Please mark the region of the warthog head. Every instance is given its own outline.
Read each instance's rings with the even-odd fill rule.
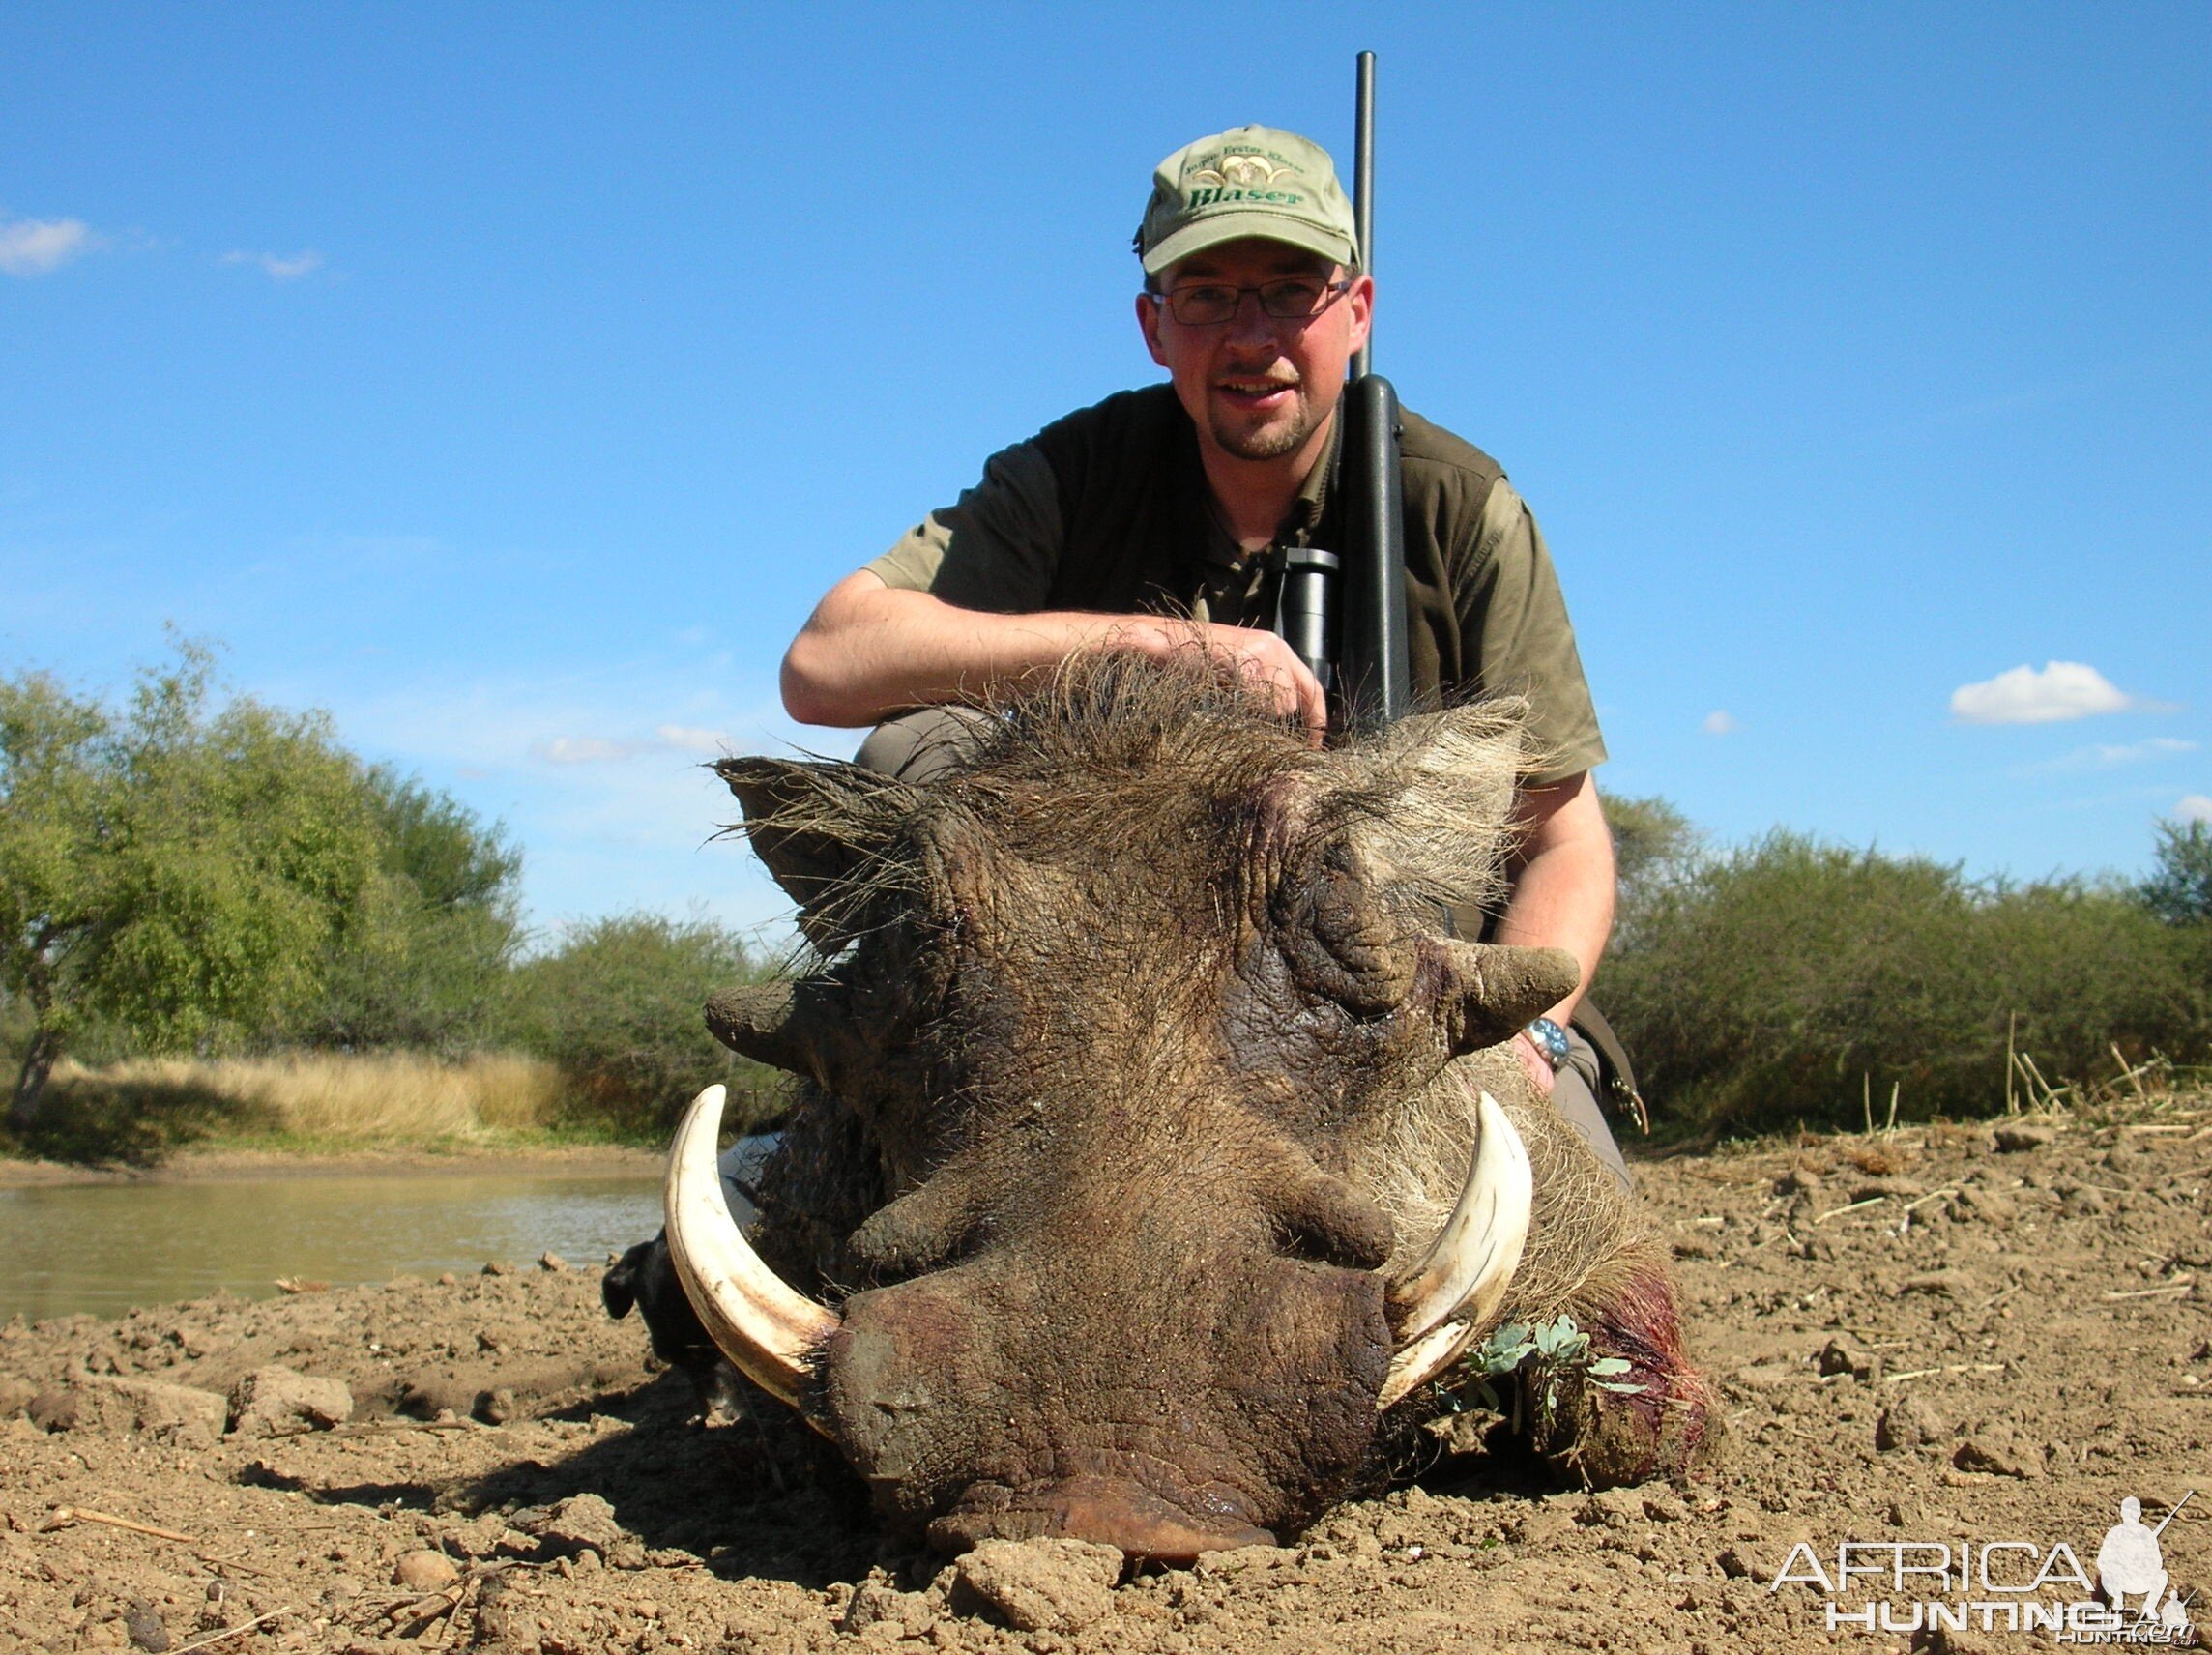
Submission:
[[[798,983],[718,997],[709,1020],[729,1045],[810,1081],[763,1185],[757,1254],[732,1223],[713,1176],[718,1091],[703,1096],[681,1135],[669,1180],[669,1245],[694,1305],[731,1360],[836,1443],[887,1515],[954,1551],[987,1536],[1075,1535],[1162,1559],[1270,1539],[1302,1525],[1356,1483],[1373,1457],[1379,1414],[1426,1382],[1506,1306],[1532,1217],[1539,1231],[1520,1290],[1557,1306],[1587,1282],[1607,1245],[1586,1217],[1613,1198],[1585,1147],[1519,1095],[1505,1109],[1469,1081],[1466,1062],[1570,991],[1577,970],[1564,952],[1487,946],[1452,936],[1451,906],[1493,897],[1505,857],[1521,740],[1511,707],[1443,711],[1324,753],[1210,676],[1110,658],[990,714],[972,760],[921,789],[834,763],[725,760],[754,848],[797,903],[817,968]],[[1576,1258],[1536,1264],[1545,1226],[1582,1236]],[[1494,1060],[1480,1075],[1504,1096],[1518,1066]]]

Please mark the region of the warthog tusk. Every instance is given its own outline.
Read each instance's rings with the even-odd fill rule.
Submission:
[[[785,1285],[754,1252],[735,1222],[721,1191],[716,1146],[727,1089],[717,1084],[699,1092],[677,1129],[664,1188],[664,1212],[670,1257],[690,1302],[717,1348],[751,1380],[788,1405],[799,1407],[813,1350],[841,1326],[838,1316]]]
[[[1488,1092],[1482,1092],[1477,1107],[1479,1137],[1462,1195],[1420,1267],[1389,1291],[1387,1308],[1399,1344],[1378,1400],[1379,1409],[1390,1407],[1446,1367],[1497,1311],[1519,1264],[1527,1239],[1532,1205],[1532,1174],[1526,1148],[1503,1110]]]

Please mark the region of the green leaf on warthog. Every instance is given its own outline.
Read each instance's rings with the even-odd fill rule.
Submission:
[[[1561,1382],[1577,1377],[1597,1388],[1624,1395],[1640,1394],[1647,1387],[1621,1379],[1632,1371],[1632,1363],[1618,1356],[1592,1357],[1588,1336],[1564,1313],[1553,1322],[1532,1325],[1517,1322],[1501,1324],[1459,1360],[1458,1379],[1440,1387],[1445,1416],[1486,1411],[1521,1431],[1525,1402],[1533,1406],[1547,1429],[1557,1414]],[[1520,1384],[1499,1383],[1518,1376]]]
[[[1641,1384],[1620,1382],[1618,1376],[1632,1372],[1632,1365],[1627,1359],[1615,1356],[1600,1358],[1587,1364],[1586,1372],[1591,1382],[1600,1388],[1619,1394],[1641,1394],[1646,1387]]]

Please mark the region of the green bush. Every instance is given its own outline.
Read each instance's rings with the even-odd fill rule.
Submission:
[[[2138,888],[2138,898],[2153,915],[2170,924],[2212,924],[2212,823],[2197,820],[2185,823],[2160,823],[2155,873]]]
[[[785,1088],[780,1075],[724,1050],[706,1031],[701,1008],[711,992],[774,974],[732,931],[707,921],[679,922],[645,913],[595,920],[569,929],[554,951],[521,963],[513,973],[507,1031],[513,1043],[557,1064],[568,1089],[568,1106],[577,1123],[597,1125],[626,1137],[664,1140],[684,1107],[702,1087],[720,1082],[732,1090],[725,1122],[741,1130],[758,1129],[782,1109]]]
[[[121,708],[78,695],[41,672],[0,679],[0,987],[34,1017],[6,1117],[17,1135],[34,1127],[46,1080],[65,1051],[84,1052],[86,1032],[104,1025],[123,1030],[144,1051],[202,1051],[239,1045],[298,1016],[320,993],[320,963],[350,946],[364,892],[376,877],[380,839],[356,758],[339,746],[326,717],[286,713],[243,697],[215,707],[209,652],[180,643],[173,666],[146,671]]]
[[[516,892],[523,860],[497,824],[486,828],[459,802],[384,766],[368,769],[364,777],[382,844],[380,876],[363,894],[361,913],[344,948],[332,950],[322,972],[322,993],[312,1009],[292,1028],[271,1032],[284,1043],[345,1051],[408,1048],[452,1057],[480,1047],[492,1036],[521,935]]]
[[[1607,796],[1602,805],[1613,837],[1618,888],[1615,947],[1632,946],[1638,919],[1658,894],[1694,873],[1705,856],[1704,838],[1679,808],[1658,797]]]
[[[2176,1058],[2200,1054],[2212,1036],[2212,1004],[2192,936],[2159,921],[2128,889],[2077,879],[2024,885],[1969,881],[1956,865],[1841,848],[1779,831],[1731,855],[1707,858],[1633,893],[1619,948],[1602,968],[1593,994],[1627,1043],[1647,1094],[1663,1114],[1688,1129],[1760,1130],[1804,1122],[1842,1126],[1859,1123],[1867,1094],[1884,1117],[1892,1085],[1899,1089],[1902,1118],[1981,1114],[2002,1105],[2009,1037],[2054,1082],[2111,1072],[2113,1044],[2136,1060],[2155,1047]]]
[[[1693,869],[1703,855],[1703,836],[1678,808],[1662,798],[1609,795],[1604,798],[1603,809],[1614,839],[1616,869],[1620,885],[1631,892],[1661,884]]]

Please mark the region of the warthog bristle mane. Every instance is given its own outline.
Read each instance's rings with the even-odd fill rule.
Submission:
[[[1526,705],[1513,697],[1412,715],[1380,732],[1337,735],[1320,751],[1253,686],[1196,644],[1163,658],[1115,652],[1071,657],[1041,682],[1002,687],[973,699],[954,769],[926,789],[835,766],[792,766],[771,825],[734,826],[728,831],[807,838],[843,849],[842,867],[807,908],[803,927],[819,960],[834,957],[917,890],[918,833],[929,817],[956,810],[1016,834],[1044,822],[1055,837],[1118,842],[1181,780],[1185,794],[1248,801],[1274,777],[1298,776],[1308,782],[1311,828],[1344,833],[1369,858],[1382,885],[1466,910],[1491,907],[1502,891],[1514,786],[1530,762],[1522,725]]]

